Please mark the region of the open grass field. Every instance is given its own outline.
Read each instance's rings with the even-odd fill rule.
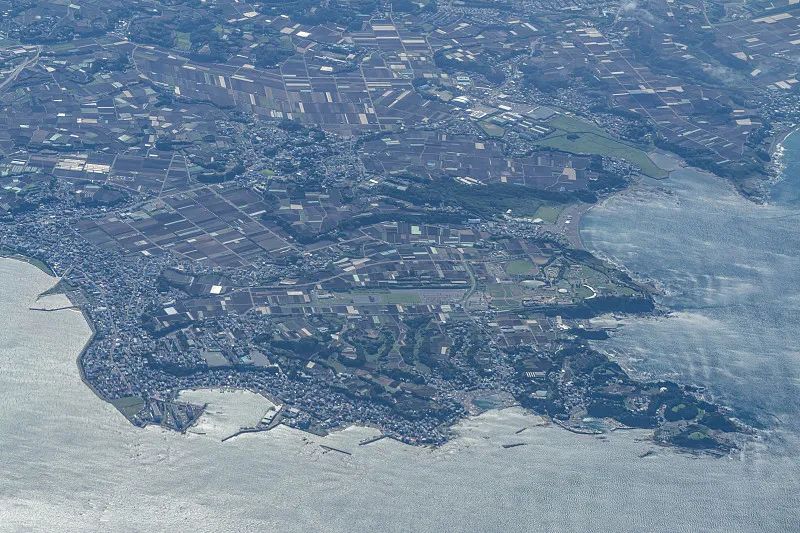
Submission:
[[[533,217],[540,218],[547,222],[551,223],[555,223],[563,210],[562,206],[550,204],[542,204],[535,212]]]
[[[487,121],[483,121],[479,123],[479,124],[482,129],[485,133],[491,137],[497,138],[502,137],[505,133],[505,129],[497,125]]]
[[[335,293],[334,296],[329,302],[340,305],[348,305],[356,303],[363,305],[371,303],[375,305],[416,305],[422,303],[422,298],[418,291],[412,290],[360,290],[356,291],[351,291]]]
[[[632,146],[612,137],[596,126],[578,118],[565,115],[557,115],[548,124],[557,130],[536,142],[538,145],[578,154],[588,154],[613,157],[623,159],[641,168],[643,173],[657,179],[667,177],[668,173],[656,165],[642,149]]]
[[[527,260],[522,259],[518,260],[510,261],[506,266],[506,272],[510,275],[524,275],[528,274],[533,271],[535,267],[534,267],[533,263]]]
[[[418,293],[410,291],[391,291],[381,296],[384,304],[391,305],[395,304],[404,305],[417,305],[422,303],[422,299]]]

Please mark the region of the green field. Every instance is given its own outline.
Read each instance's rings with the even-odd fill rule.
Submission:
[[[491,137],[495,137],[497,138],[502,137],[505,133],[505,129],[497,125],[487,121],[483,121],[478,124],[484,132]]]
[[[487,285],[487,290],[490,295],[494,298],[513,298],[514,294],[513,285],[509,284],[491,283]]]
[[[334,297],[329,302],[341,305],[347,305],[355,303],[357,299],[373,298],[373,305],[417,305],[423,302],[420,295],[416,290],[393,290],[389,291],[383,290],[359,290],[355,291],[350,291],[334,293]],[[365,305],[363,301],[361,305]]]
[[[536,218],[540,218],[545,221],[551,223],[555,223],[559,215],[563,210],[565,206],[557,203],[552,203],[542,200],[531,200],[522,205],[511,207],[511,216],[517,217]]]
[[[593,296],[595,293],[587,287],[583,285],[575,287],[573,293],[576,298],[581,299],[585,299]]]
[[[521,259],[519,260],[514,260],[510,262],[506,265],[506,272],[510,275],[524,275],[528,274],[535,268],[532,262],[527,260]]]
[[[546,222],[555,223],[563,209],[563,207],[557,205],[547,204],[543,204],[536,210],[533,216],[536,218],[540,218]]]
[[[176,32],[175,45],[176,48],[183,51],[190,51],[191,45],[190,34],[185,32]]]
[[[487,285],[486,290],[492,299],[492,304],[496,309],[511,308],[515,308],[519,306],[524,290],[522,287],[516,284],[506,283],[499,284],[491,283]]]
[[[421,299],[418,293],[409,291],[392,291],[383,295],[383,302],[388,305],[417,305],[421,303]]]
[[[643,150],[616,139],[595,125],[575,117],[563,115],[557,115],[548,124],[557,130],[546,137],[534,142],[538,145],[577,154],[586,154],[615,157],[625,160],[640,167],[643,173],[654,178],[663,178],[668,176],[667,172],[656,165],[652,161]]]

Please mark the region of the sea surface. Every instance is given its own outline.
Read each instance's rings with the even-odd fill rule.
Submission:
[[[727,182],[694,169],[676,169],[666,181],[649,180],[593,209],[583,221],[582,239],[586,247],[633,272],[634,276],[652,280],[664,293],[659,302],[672,311],[667,318],[629,319],[611,340],[596,344],[615,354],[625,367],[655,376],[665,376],[688,384],[705,386],[714,399],[733,408],[745,421],[767,428],[770,448],[796,454],[800,448],[800,267],[800,133],[788,137],[783,153],[785,179],[776,187],[769,205],[759,205],[742,199]]]
[[[58,297],[36,298],[55,281],[29,264],[0,258],[0,531],[151,531],[156,530],[239,531],[790,531],[800,523],[800,461],[798,457],[800,390],[800,330],[799,209],[791,195],[773,198],[773,206],[756,206],[740,198],[725,182],[692,170],[678,170],[669,180],[645,183],[604,203],[583,219],[583,237],[588,246],[646,278],[660,280],[673,314],[664,318],[628,320],[609,340],[599,344],[635,372],[659,375],[706,387],[711,395],[768,429],[741,454],[717,459],[687,455],[654,446],[643,431],[616,432],[601,438],[570,433],[518,409],[493,411],[461,423],[458,438],[440,449],[415,448],[385,439],[363,447],[358,444],[376,432],[356,427],[322,438],[281,427],[269,432],[222,439],[263,416],[272,405],[263,396],[241,391],[192,391],[186,397],[209,404],[206,416],[185,435],[154,428],[133,428],[114,408],[99,399],[81,382],[75,360],[91,332],[77,311],[34,311],[66,304]],[[320,444],[352,454],[324,450]],[[526,443],[506,450],[502,444]]]

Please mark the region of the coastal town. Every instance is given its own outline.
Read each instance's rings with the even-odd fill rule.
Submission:
[[[57,289],[86,314],[95,334],[78,361],[85,383],[136,425],[156,424],[182,431],[195,422],[203,408],[177,399],[182,390],[210,387],[246,388],[272,398],[282,409],[255,430],[284,424],[321,434],[355,423],[374,426],[387,436],[412,444],[438,445],[449,439],[455,421],[492,408],[521,405],[573,431],[594,433],[622,427],[654,428],[657,441],[693,449],[730,450],[743,428],[729,411],[692,386],[635,379],[591,344],[609,334],[597,317],[658,312],[653,289],[581,248],[577,230],[582,212],[635,181],[668,176],[651,153],[659,150],[730,180],[741,194],[758,201],[771,178],[770,144],[798,121],[797,36],[800,30],[794,5],[666,3],[640,8],[583,0],[556,7],[548,2],[329,2],[323,7],[304,2],[181,1],[0,2],[0,252],[34,260],[60,278]]]

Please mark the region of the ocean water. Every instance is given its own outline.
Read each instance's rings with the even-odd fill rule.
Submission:
[[[782,439],[786,452],[798,452],[797,441],[800,434],[800,307],[800,195],[800,145],[797,141],[796,151],[786,148],[787,161],[797,153],[797,160],[785,165],[786,178],[770,205],[757,205],[741,198],[726,182],[693,169],[676,170],[666,182],[647,181],[635,189],[610,199],[586,216],[581,236],[586,246],[645,279],[655,280],[666,295],[660,301],[673,311],[668,318],[628,320],[611,340],[597,344],[615,354],[628,368],[658,376],[666,376],[690,384],[705,386],[715,399],[736,409],[744,420],[766,426],[774,449]],[[789,139],[800,141],[800,134]]]
[[[215,531],[790,531],[800,523],[800,476],[796,442],[798,433],[797,273],[798,227],[791,205],[755,206],[742,200],[720,180],[685,170],[671,178],[617,196],[596,209],[584,222],[583,235],[588,245],[646,277],[663,280],[667,302],[678,310],[669,318],[630,320],[603,346],[637,372],[665,375],[705,386],[719,399],[770,425],[766,437],[735,457],[716,459],[686,455],[654,446],[643,431],[615,432],[603,438],[568,433],[516,408],[490,412],[460,424],[457,438],[440,449],[413,448],[390,440],[359,446],[374,430],[353,428],[322,438],[281,427],[268,433],[244,435],[222,442],[222,438],[262,417],[272,404],[256,394],[238,391],[193,391],[186,395],[210,405],[201,423],[184,435],[153,428],[137,429],[81,383],[75,361],[90,332],[81,315],[75,311],[36,312],[29,307],[58,307],[59,301],[35,302],[38,295],[55,281],[27,263],[0,259],[0,531],[152,531],[161,529]],[[325,451],[320,444],[350,452]],[[526,443],[506,450],[503,444]]]

